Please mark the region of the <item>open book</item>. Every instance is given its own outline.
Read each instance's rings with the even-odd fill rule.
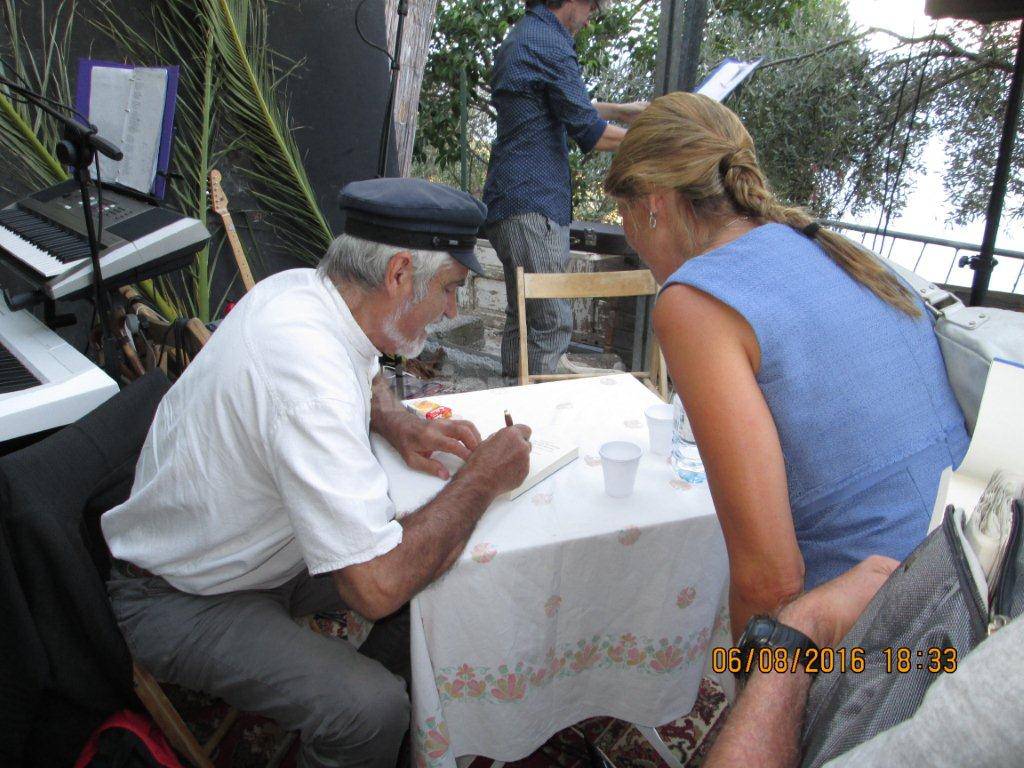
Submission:
[[[554,435],[534,431],[531,437],[530,469],[526,478],[520,486],[497,498],[513,500],[529,490],[577,458],[579,453],[578,446],[567,442]],[[432,457],[439,461],[454,475],[465,463],[453,454],[435,453]],[[482,434],[488,434],[481,430]]]
[[[956,471],[948,467],[942,475],[929,530],[933,530],[941,523],[946,506],[950,504],[963,509],[970,515],[981,497],[993,473],[997,470],[1015,474],[1024,474],[1024,452],[1022,442],[1024,428],[1024,364],[996,359],[991,364],[979,410],[978,418],[969,449],[963,461]]]
[[[570,463],[578,457],[579,450],[577,445],[570,445],[555,438],[533,435],[531,439],[530,470],[525,480],[519,487],[508,493],[506,497],[511,500],[516,498],[526,492],[561,468]]]

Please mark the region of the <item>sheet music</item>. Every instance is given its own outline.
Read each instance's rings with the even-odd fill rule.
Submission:
[[[761,61],[760,58],[751,62],[745,62],[732,59],[727,59],[703,82],[699,85],[695,92],[709,97],[717,101],[721,102],[753,72]]]
[[[89,98],[89,120],[97,126],[100,135],[115,143],[125,153],[121,162],[100,156],[100,172],[104,181],[114,181],[145,193],[150,193],[156,175],[167,86],[168,70],[161,68],[126,68],[95,66],[92,71],[91,87]]]

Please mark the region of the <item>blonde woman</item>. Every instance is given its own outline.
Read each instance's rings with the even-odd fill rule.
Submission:
[[[658,99],[634,121],[607,175],[604,189],[618,201],[627,238],[663,286],[653,313],[654,326],[702,455],[730,559],[730,606],[734,635],[754,613],[769,613],[794,596],[843,572],[872,553],[902,559],[924,538],[941,471],[960,462],[968,445],[962,414],[952,394],[930,323],[917,299],[871,254],[853,242],[818,225],[801,209],[785,206],[773,195],[757,162],[752,139],[732,110],[704,96],[675,92]]]

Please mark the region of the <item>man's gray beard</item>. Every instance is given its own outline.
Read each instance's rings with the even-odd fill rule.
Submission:
[[[384,320],[384,333],[394,344],[394,354],[409,359],[418,357],[425,345],[427,338],[427,333],[425,329],[420,337],[413,339],[408,338],[398,330],[398,319],[411,310],[415,303],[410,299],[406,299],[394,312]]]

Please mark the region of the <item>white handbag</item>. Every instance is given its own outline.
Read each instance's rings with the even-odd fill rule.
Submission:
[[[883,260],[883,264],[899,275],[924,302],[930,313],[951,386],[965,417],[968,432],[973,433],[989,367],[994,358],[1020,365],[1024,364],[1024,313],[989,307],[970,307],[965,305],[954,295],[891,261]]]

